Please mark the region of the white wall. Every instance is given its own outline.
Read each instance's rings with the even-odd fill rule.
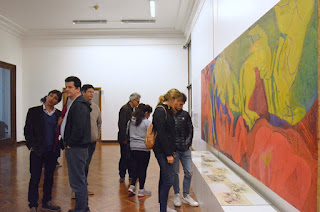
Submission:
[[[212,0],[206,0],[203,5],[202,9],[196,22],[191,34],[191,67],[190,69],[192,77],[192,116],[194,127],[194,136],[195,140],[201,142],[193,142],[193,145],[196,150],[195,145],[200,145],[204,143],[200,141],[201,135],[201,75],[201,71],[213,58],[213,46],[214,48],[213,39],[213,19]]]
[[[271,9],[274,6],[280,1],[278,0],[241,0],[243,1],[235,0],[210,0],[213,1],[214,30],[214,57],[215,57],[237,38],[247,29],[252,25]]]
[[[0,60],[4,62],[16,65],[16,115],[17,137],[17,141],[24,140],[22,132],[24,124],[24,116],[25,116],[22,112],[22,106],[21,108],[22,102],[22,46],[21,39],[14,34],[16,33],[11,33],[10,30],[3,25],[0,24]]]
[[[158,97],[171,88],[176,88],[186,93],[187,79],[188,58],[187,51],[182,48],[183,42],[179,40],[157,39],[105,39],[99,40],[91,39],[81,40],[74,39],[70,40],[33,40],[25,41],[24,45],[23,54],[24,71],[23,75],[24,97],[23,112],[26,113],[28,108],[39,104],[40,98],[47,94],[47,92],[53,89],[62,89],[64,86],[64,79],[72,74],[79,77],[83,84],[89,83],[96,87],[102,87],[102,140],[117,140],[117,129],[118,113],[121,106],[127,102],[131,93],[136,92],[140,93],[142,97],[141,102],[149,104],[154,108],[157,103]]]

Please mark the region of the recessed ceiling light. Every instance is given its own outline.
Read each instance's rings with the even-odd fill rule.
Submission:
[[[135,23],[139,24],[142,23],[140,24],[145,23],[155,23],[155,20],[121,20],[121,23]]]
[[[150,0],[150,11],[151,17],[153,17],[154,19],[155,15],[155,0]]]
[[[73,20],[73,24],[106,24],[107,22],[107,20]]]

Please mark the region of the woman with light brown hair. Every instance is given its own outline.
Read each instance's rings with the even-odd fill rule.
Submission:
[[[176,112],[175,108],[181,95],[180,91],[176,89],[171,89],[164,95],[160,96],[158,105],[155,110],[153,117],[153,123],[154,129],[157,134],[156,140],[153,149],[159,165],[160,169],[160,173],[159,186],[158,190],[159,194],[160,212],[175,212],[176,210],[167,207],[167,204],[169,191],[174,181],[174,175],[173,164],[175,155],[175,122],[173,114]]]

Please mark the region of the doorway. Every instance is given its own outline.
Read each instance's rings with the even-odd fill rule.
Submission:
[[[16,144],[16,66],[11,64],[0,61],[0,144],[8,143],[12,144]]]

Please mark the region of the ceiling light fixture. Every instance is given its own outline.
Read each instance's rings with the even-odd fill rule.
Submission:
[[[73,24],[106,24],[107,22],[107,20],[73,20]]]
[[[97,4],[92,7],[96,10],[100,9],[99,8],[99,5]]]
[[[155,20],[121,20],[121,23],[132,23],[136,24],[151,23],[155,23]]]
[[[151,17],[155,18],[155,0],[150,0],[150,11]]]

